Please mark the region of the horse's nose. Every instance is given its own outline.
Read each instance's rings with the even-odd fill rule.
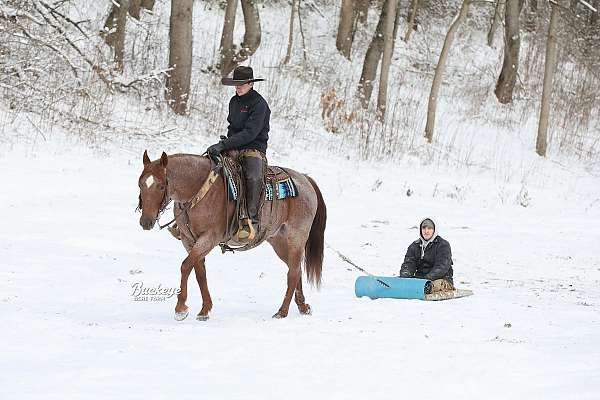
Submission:
[[[141,218],[140,216],[140,224],[144,230],[148,230],[152,229],[154,225],[154,221],[153,219],[142,216]]]

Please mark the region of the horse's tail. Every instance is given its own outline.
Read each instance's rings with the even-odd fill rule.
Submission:
[[[319,188],[313,179],[308,176],[306,176],[316,193],[318,202],[317,209],[310,231],[308,239],[305,245],[304,261],[308,282],[319,287],[321,282],[322,267],[324,248],[324,233],[326,225],[327,213],[326,206]]]

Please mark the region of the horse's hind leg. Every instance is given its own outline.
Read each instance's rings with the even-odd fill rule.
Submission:
[[[300,277],[301,270],[300,266],[302,253],[297,251],[293,251],[289,256],[287,262],[288,267],[287,282],[287,288],[282,305],[278,311],[273,317],[276,318],[284,318],[288,315],[289,307],[292,297],[295,293]]]
[[[300,271],[300,275],[295,293],[295,301],[298,307],[300,313],[306,315],[310,315],[312,312],[311,308],[309,304],[305,303],[305,298],[303,293],[302,284],[302,278],[301,273]]]
[[[297,289],[301,280],[301,268],[302,248],[300,247],[296,248],[290,245],[285,237],[275,237],[275,238],[268,240],[281,260],[285,262],[288,266],[287,283],[287,288],[282,305],[273,318],[285,318],[288,314],[290,304],[295,292],[296,294],[296,302],[300,309],[300,304],[303,304],[303,309],[306,310],[307,306],[310,311],[310,307],[304,303],[304,296],[300,285],[300,293],[298,294]]]

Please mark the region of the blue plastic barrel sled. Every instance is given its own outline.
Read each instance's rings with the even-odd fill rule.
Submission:
[[[381,277],[359,276],[355,283],[355,293],[357,297],[361,297],[366,296],[372,299],[383,298],[410,299],[416,299],[425,300],[426,287],[430,287],[431,282],[427,279],[387,277]],[[390,287],[387,287],[377,280],[378,279],[386,283]]]

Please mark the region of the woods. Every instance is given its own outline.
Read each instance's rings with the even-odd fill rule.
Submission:
[[[149,0],[117,0],[106,3],[98,19],[79,17],[75,1],[10,0],[0,6],[1,52],[6,56],[0,63],[4,73],[1,83],[7,100],[13,98],[22,89],[31,91],[20,106],[36,108],[35,104],[47,103],[61,115],[67,110],[82,110],[81,100],[72,93],[86,93],[89,103],[84,120],[97,120],[104,105],[97,97],[121,95],[150,99],[155,107],[160,108],[159,92],[173,113],[195,118],[190,109],[209,109],[202,96],[193,99],[194,87],[230,74],[237,65],[260,63],[259,67],[273,77],[274,90],[286,90],[280,85],[290,79],[321,94],[322,110],[311,111],[310,118],[323,116],[325,130],[368,140],[369,146],[375,145],[369,132],[378,128],[381,147],[386,139],[401,146],[400,138],[420,131],[427,145],[446,138],[447,110],[458,106],[466,115],[483,106],[502,114],[513,125],[526,122],[532,114],[537,114],[535,132],[531,131],[536,153],[545,158],[554,147],[552,131],[560,129],[561,149],[572,135],[589,134],[599,104],[593,95],[600,87],[597,71],[600,63],[598,1],[572,1],[500,0],[491,2],[449,1],[447,7],[428,0],[398,1],[338,0],[333,7],[325,3],[294,0],[281,6],[255,0],[214,0],[194,9],[192,0],[174,0],[162,3]],[[195,33],[210,14],[221,20],[208,32],[197,38]],[[460,53],[485,43],[491,53],[473,58]],[[265,26],[277,24],[279,45],[273,45],[273,36],[264,36]],[[40,83],[57,75],[73,77],[62,85]],[[69,99],[70,107],[54,108],[48,97]],[[42,60],[31,55],[47,54],[53,68],[44,70]],[[418,84],[420,90],[407,93],[404,85]],[[469,83],[472,66],[482,72]],[[580,119],[567,116],[566,109],[582,114]],[[279,21],[262,17],[263,13],[280,15]],[[303,110],[290,108],[286,115],[300,115]],[[306,103],[318,107],[319,97]],[[167,29],[160,36],[155,30],[163,26]],[[197,81],[196,74],[211,74]],[[552,112],[558,103],[568,105]],[[330,20],[336,22],[330,27],[323,22]]]

